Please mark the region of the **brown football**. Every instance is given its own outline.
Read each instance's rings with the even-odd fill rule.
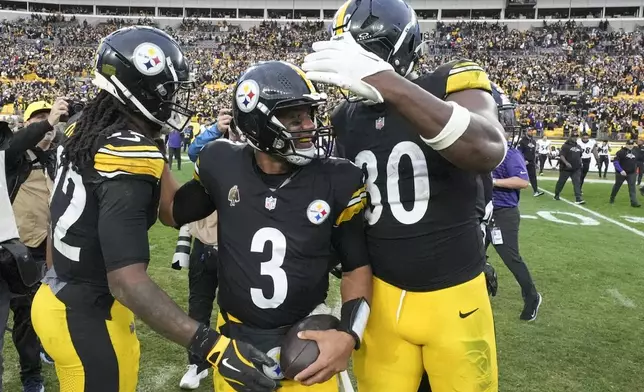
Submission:
[[[282,344],[280,355],[280,367],[286,379],[293,379],[296,375],[316,361],[319,354],[319,350],[316,342],[312,340],[304,340],[297,337],[298,332],[308,330],[326,330],[338,328],[339,323],[339,319],[331,315],[323,314],[319,314],[306,317],[291,328],[286,335]]]

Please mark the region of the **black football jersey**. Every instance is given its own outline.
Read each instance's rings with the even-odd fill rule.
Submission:
[[[99,139],[96,144],[93,166],[79,173],[67,167],[58,167],[50,207],[52,223],[53,265],[57,279],[54,291],[61,300],[71,306],[81,302],[101,304],[109,307],[113,301],[108,288],[107,272],[133,263],[149,261],[149,248],[147,231],[156,221],[159,198],[159,182],[164,166],[163,156],[153,141],[139,133],[131,131],[121,131]],[[65,152],[64,145],[58,148],[58,156]],[[136,222],[143,222],[142,226]]]
[[[254,151],[250,146],[222,139],[210,143],[200,153],[195,168],[195,179],[201,183],[213,202],[218,213],[219,286],[218,301],[221,309],[252,327],[269,329],[293,324],[310,314],[316,306],[325,301],[328,289],[329,270],[340,260],[346,272],[369,263],[364,237],[363,214],[366,198],[362,171],[348,160],[336,159],[314,160],[307,165],[300,167],[272,189],[265,183],[255,161]],[[344,230],[352,224],[355,229]]]
[[[477,209],[477,195],[482,195],[477,178],[479,174],[459,169],[422,141],[412,124],[384,104],[370,106],[360,102],[344,102],[333,112],[332,121],[335,130],[338,155],[352,160],[365,171],[369,202],[365,214],[368,223],[366,231],[369,251],[374,275],[396,286],[411,291],[430,291],[452,286],[471,279],[480,273],[485,259],[479,220],[482,212],[481,203]],[[478,89],[491,92],[491,86],[487,75],[481,67],[470,61],[459,60],[444,64],[431,73],[416,79],[415,83],[438,98],[444,99],[450,94],[468,89]]]

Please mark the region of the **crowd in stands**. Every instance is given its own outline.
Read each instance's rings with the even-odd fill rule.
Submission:
[[[522,125],[545,130],[559,128],[566,130],[585,122],[593,133],[605,133],[611,137],[637,136],[644,113],[644,108],[637,95],[644,90],[644,62],[640,54],[643,46],[643,31],[626,32],[614,29],[605,21],[594,27],[586,27],[573,21],[548,23],[528,31],[509,30],[507,26],[496,22],[446,24],[438,22],[435,29],[424,33],[426,52],[419,65],[419,72],[429,72],[442,63],[458,57],[469,58],[481,64],[492,78],[519,103],[519,112]],[[54,14],[47,16],[32,15],[29,19],[0,21],[0,107],[11,104],[18,111],[30,102],[62,95],[81,102],[91,98],[96,91],[89,81],[89,73],[99,39],[127,23],[153,25],[153,19],[125,20],[117,18],[95,25]],[[179,26],[164,29],[183,45],[193,66],[199,87],[192,100],[200,118],[210,122],[219,110],[230,105],[232,85],[240,73],[250,64],[260,60],[279,59],[300,64],[312,42],[328,37],[327,27],[320,21],[293,23],[264,22],[246,31],[228,22],[208,22],[185,18]],[[342,97],[335,91],[328,91],[332,97],[330,107]]]

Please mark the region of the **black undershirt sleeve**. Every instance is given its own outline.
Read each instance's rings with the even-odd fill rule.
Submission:
[[[95,191],[98,207],[98,235],[107,273],[126,266],[139,263],[148,263],[150,258],[148,236],[149,210],[153,201],[155,185],[145,181],[134,179],[121,179],[110,181],[105,181],[98,186]]]
[[[180,227],[188,223],[201,220],[211,215],[216,209],[215,204],[210,196],[200,182],[196,180],[191,180],[180,187],[174,197],[173,210],[173,218],[178,227]]]

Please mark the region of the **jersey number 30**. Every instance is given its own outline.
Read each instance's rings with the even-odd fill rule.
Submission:
[[[287,276],[285,272],[281,267],[284,261],[286,252],[286,238],[282,232],[275,228],[265,227],[256,232],[252,239],[251,246],[251,252],[258,253],[263,253],[267,242],[272,243],[272,255],[269,261],[261,263],[260,270],[261,275],[268,275],[273,279],[274,291],[272,298],[266,298],[261,288],[251,288],[250,291],[252,300],[255,305],[262,309],[278,308],[286,299],[288,288]]]
[[[387,202],[393,216],[398,222],[408,225],[416,223],[425,215],[429,204],[430,194],[430,185],[426,157],[418,145],[410,141],[402,141],[393,148],[386,164],[386,173],[379,173],[386,176],[386,191],[388,198]],[[382,214],[384,201],[380,190],[375,183],[379,175],[376,156],[371,150],[363,150],[354,158],[357,166],[362,167],[366,165],[367,173],[366,185],[372,207],[364,212],[369,224],[374,225],[378,222]],[[405,154],[411,160],[413,169],[414,201],[411,210],[405,209],[401,201],[399,179],[400,181],[399,170],[400,162]]]

